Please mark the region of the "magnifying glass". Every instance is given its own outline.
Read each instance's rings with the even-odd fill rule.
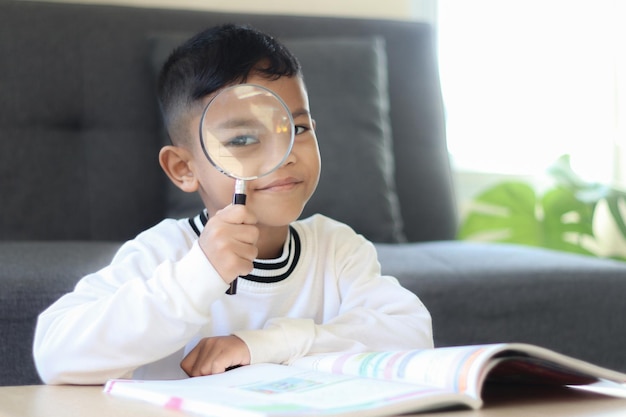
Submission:
[[[200,123],[200,138],[202,150],[211,164],[222,173],[236,180],[233,200],[233,204],[246,204],[246,181],[254,180],[273,172],[284,164],[290,153],[293,146],[295,131],[292,115],[284,101],[268,88],[254,84],[237,84],[223,89],[205,106]],[[236,281],[232,281],[230,293],[235,293]]]

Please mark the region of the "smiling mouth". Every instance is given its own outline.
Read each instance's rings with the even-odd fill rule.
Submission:
[[[271,183],[261,187],[257,188],[256,191],[279,191],[288,190],[293,188],[303,182],[294,178],[288,178],[286,179],[277,180]]]

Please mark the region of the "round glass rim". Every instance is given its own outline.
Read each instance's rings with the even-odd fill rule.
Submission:
[[[293,148],[295,133],[295,124],[291,113],[287,105],[281,97],[269,88],[258,84],[250,83],[241,83],[227,86],[217,91],[215,95],[211,99],[204,108],[202,114],[199,125],[199,138],[202,151],[213,167],[215,167],[218,171],[231,178],[244,181],[250,181],[270,174],[282,166],[289,156]],[[239,176],[228,171],[215,162],[206,148],[203,136],[203,127],[207,112],[211,104],[223,94],[227,92],[240,87],[249,87],[261,89],[268,93],[276,99],[285,111],[288,117],[291,128],[289,143],[287,150],[280,161],[271,169],[265,172],[252,176]]]

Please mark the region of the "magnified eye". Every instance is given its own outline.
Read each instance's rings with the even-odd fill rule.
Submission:
[[[306,132],[310,130],[309,126],[297,125],[295,127],[295,135],[299,135]]]
[[[259,143],[259,139],[257,137],[249,135],[239,135],[225,142],[225,147],[243,147],[253,145]]]

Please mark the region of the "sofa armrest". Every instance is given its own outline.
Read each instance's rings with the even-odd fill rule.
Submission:
[[[121,243],[109,242],[13,242],[5,241],[0,243],[0,330],[3,340],[0,346],[0,385],[21,385],[41,383],[35,369],[32,354],[32,346],[35,327],[38,315],[60,297],[73,289],[76,283],[82,276],[99,269],[109,263]]]

